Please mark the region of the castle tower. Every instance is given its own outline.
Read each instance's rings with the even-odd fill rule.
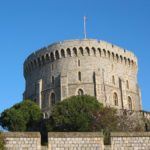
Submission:
[[[126,50],[119,47],[103,41],[99,41],[94,39],[85,39],[81,40],[72,40],[61,42],[55,43],[49,46],[39,50],[33,53],[25,60],[24,65],[24,75],[26,82],[26,88],[24,94],[24,99],[29,98],[38,103],[40,107],[45,115],[45,117],[48,116],[52,106],[57,102],[74,95],[80,95],[87,94],[95,97],[102,103],[106,106],[114,107],[118,109],[122,109],[141,110],[141,103],[140,90],[138,86],[137,76],[138,68],[137,59],[134,54]]]

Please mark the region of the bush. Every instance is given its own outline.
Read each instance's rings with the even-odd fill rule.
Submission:
[[[96,113],[103,107],[102,104],[97,101],[94,97],[85,95],[83,96],[73,96],[62,101],[58,103],[53,107],[51,115],[51,125],[52,125],[51,129],[55,131],[93,131],[92,126],[93,128],[92,124],[94,117],[93,119],[93,114]]]
[[[4,146],[5,142],[4,141],[4,136],[3,138],[1,131],[0,134],[0,150],[4,150]]]
[[[0,117],[0,125],[5,129],[11,131],[39,131],[39,122],[41,121],[42,117],[42,113],[38,105],[35,103],[29,100],[25,100],[21,102],[8,109],[3,112],[2,113]]]

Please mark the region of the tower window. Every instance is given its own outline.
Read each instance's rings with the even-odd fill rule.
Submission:
[[[128,106],[129,110],[132,110],[132,100],[130,96],[128,96]]]
[[[129,89],[129,81],[127,79],[126,84],[126,88]]]
[[[112,82],[115,86],[115,78],[116,77],[112,76]]]
[[[78,72],[78,80],[81,81],[81,72]]]
[[[55,65],[51,64],[51,70],[54,70],[54,66]]]
[[[56,59],[59,59],[60,58],[58,50],[57,52],[56,50],[55,55]]]
[[[88,55],[90,55],[90,50],[87,46],[85,49],[86,49]]]
[[[50,58],[53,63],[54,59],[54,55],[51,51]]]
[[[83,52],[83,48],[81,47],[78,49],[80,50],[80,54],[83,56],[84,55]]]
[[[82,89],[79,89],[78,91],[78,95],[80,95],[80,96],[84,95],[84,93]]]
[[[80,60],[78,60],[78,66],[80,66]]]
[[[67,48],[67,56],[71,57],[71,52],[69,48]]]
[[[51,105],[54,105],[56,103],[55,100],[55,94],[53,92],[51,95]]]
[[[51,81],[52,85],[54,85],[54,76],[52,76]]]
[[[96,55],[96,50],[93,46],[92,48],[94,56]]]
[[[118,97],[117,93],[114,93],[113,95],[114,105],[117,106],[118,106]]]
[[[74,56],[77,56],[77,49],[75,47],[73,48]]]
[[[65,54],[64,49],[61,49],[61,57],[64,58],[65,56]]]

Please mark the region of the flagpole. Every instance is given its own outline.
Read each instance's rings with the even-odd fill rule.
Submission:
[[[87,36],[86,33],[86,16],[84,16],[84,36],[85,40]]]

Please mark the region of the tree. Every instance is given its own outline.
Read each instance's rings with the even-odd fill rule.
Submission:
[[[103,107],[101,103],[98,102],[95,98],[95,97],[85,95],[83,96],[73,96],[62,101],[58,103],[53,107],[51,115],[51,123],[53,127],[53,130],[62,131],[91,131],[92,124],[93,118],[93,114],[97,112]]]
[[[107,130],[111,131],[115,130],[115,129],[117,125],[117,113],[115,109],[111,108],[103,107],[103,105],[97,101],[95,97],[94,97],[86,95],[82,96],[73,96],[64,100],[63,101],[58,103],[53,107],[51,115],[51,118],[49,122],[52,125],[50,126],[49,124],[48,128],[49,130],[64,131],[102,131]]]
[[[39,125],[38,127],[40,120],[41,122],[42,117],[42,113],[40,109],[37,104],[30,100],[25,100],[21,102],[8,109],[3,112],[2,113],[0,117],[0,124],[3,128],[8,130],[11,131],[35,131],[39,130]]]

